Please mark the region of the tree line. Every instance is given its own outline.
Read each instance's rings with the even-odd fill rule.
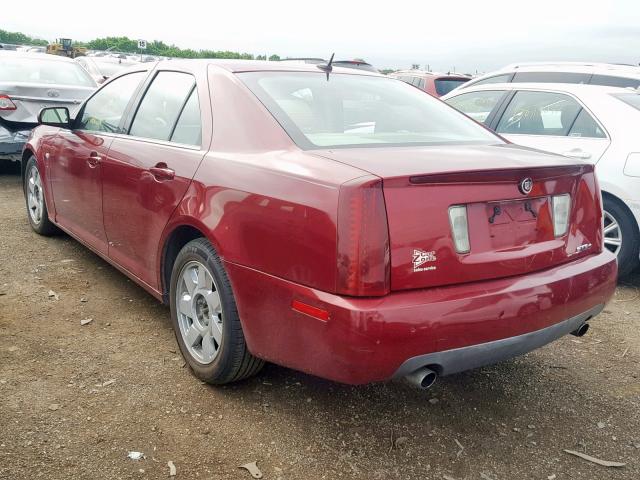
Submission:
[[[280,60],[280,56],[274,54],[269,56],[229,51],[183,49],[175,45],[170,45],[158,40],[147,42],[147,48],[143,52],[150,55],[183,58],[211,58],[261,60],[267,60],[275,61]],[[95,50],[110,50],[116,52],[139,53],[138,41],[126,37],[111,37],[99,38],[86,42],[75,41],[73,45]],[[19,32],[10,32],[0,29],[0,43],[6,43],[26,45],[46,45],[50,43],[45,40],[34,38]]]

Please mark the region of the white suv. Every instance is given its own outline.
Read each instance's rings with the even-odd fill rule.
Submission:
[[[478,77],[458,87],[460,90],[482,85],[501,83],[558,83],[581,84],[636,88],[640,86],[640,66],[600,63],[560,62],[538,62],[536,63],[524,63],[508,65],[499,70]]]
[[[640,122],[640,90],[634,89],[575,84],[527,83],[508,83],[504,84],[490,84],[455,90],[442,98],[447,103],[516,144],[556,153],[595,164],[603,197],[605,246],[618,256],[620,276],[626,276],[640,264],[640,137],[638,129]]]

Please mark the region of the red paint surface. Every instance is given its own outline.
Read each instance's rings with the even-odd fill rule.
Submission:
[[[168,239],[175,230],[188,224],[209,239],[224,260],[232,285],[250,351],[263,359],[342,382],[361,383],[389,378],[402,362],[412,356],[518,335],[553,324],[607,301],[615,289],[616,260],[601,248],[601,200],[592,167],[572,165],[568,160],[507,145],[346,149],[301,151],[267,111],[233,74],[233,64],[215,66],[200,62],[171,61],[171,69],[190,72],[196,77],[203,122],[203,146],[193,149],[120,135],[101,135],[43,127],[35,128],[27,147],[36,154],[41,167],[49,212],[55,222],[160,298],[168,292],[161,272]],[[338,296],[341,285],[338,265],[345,260],[340,244],[343,210],[338,203],[352,185],[371,185],[371,179],[384,197],[376,199],[374,212],[383,204],[387,214],[387,231],[370,227],[367,238],[388,238],[388,250],[367,244],[368,254],[357,258],[379,258],[382,264],[368,265],[353,278],[370,279],[377,297]],[[447,212],[449,206],[468,203],[471,254],[459,255],[453,248]],[[549,197],[563,192],[572,194],[571,227],[567,235],[554,239],[549,209]],[[517,182],[530,175],[536,184],[529,197],[538,216],[532,220],[523,212]],[[414,248],[436,252],[436,270],[416,272],[411,268]],[[325,321],[291,309],[296,301],[329,313]],[[488,202],[498,202],[508,212],[493,224],[487,223]],[[154,177],[155,167],[175,171],[174,179]],[[103,157],[96,169],[86,162],[93,150]],[[592,248],[575,255],[576,247],[591,242]],[[260,63],[243,70],[264,68]]]

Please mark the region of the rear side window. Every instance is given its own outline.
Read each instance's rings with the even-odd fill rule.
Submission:
[[[436,79],[434,82],[436,91],[439,96],[445,95],[461,85],[467,82],[467,79]]]
[[[551,92],[519,91],[514,96],[504,113],[496,129],[497,133],[508,134],[566,136],[582,107],[572,97],[563,94]]]
[[[596,138],[606,138],[605,134],[599,126],[587,111],[582,108],[569,132],[569,137]]]
[[[591,84],[598,85],[620,87],[629,87],[636,88],[640,86],[640,79],[636,79],[620,77],[605,75],[593,75],[590,82]]]
[[[640,111],[640,94],[636,93],[624,93],[622,94],[614,94],[611,95],[632,107]]]
[[[499,103],[505,92],[496,90],[494,91],[482,91],[467,93],[455,96],[446,100],[446,103],[452,106],[458,110],[464,113],[478,122],[485,123],[487,119]]]
[[[168,141],[174,131],[178,119],[195,85],[195,80],[192,75],[180,72],[161,71],[156,76],[147,90],[139,106],[130,129],[129,135],[147,138]]]
[[[133,95],[143,78],[146,76],[147,72],[136,72],[119,77],[107,84],[88,100],[83,108],[82,113],[75,128],[92,131],[119,133],[119,125],[125,110]]]
[[[474,85],[474,86],[478,85],[482,85],[496,83],[507,83],[511,81],[513,74],[509,73],[510,74],[503,74],[490,77],[470,83],[468,86]]]
[[[541,83],[561,83],[584,84],[588,84],[592,74],[569,72],[517,72],[511,82],[516,83],[532,82]]]
[[[174,142],[190,145],[201,146],[201,120],[199,102],[196,89],[194,88],[191,93],[188,100],[181,113],[170,140]]]

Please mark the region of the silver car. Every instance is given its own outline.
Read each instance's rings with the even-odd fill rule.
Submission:
[[[0,161],[10,160],[20,161],[23,146],[32,128],[36,126],[38,113],[42,108],[55,106],[66,107],[72,112],[97,88],[96,83],[82,67],[69,58],[54,55],[0,50]]]

